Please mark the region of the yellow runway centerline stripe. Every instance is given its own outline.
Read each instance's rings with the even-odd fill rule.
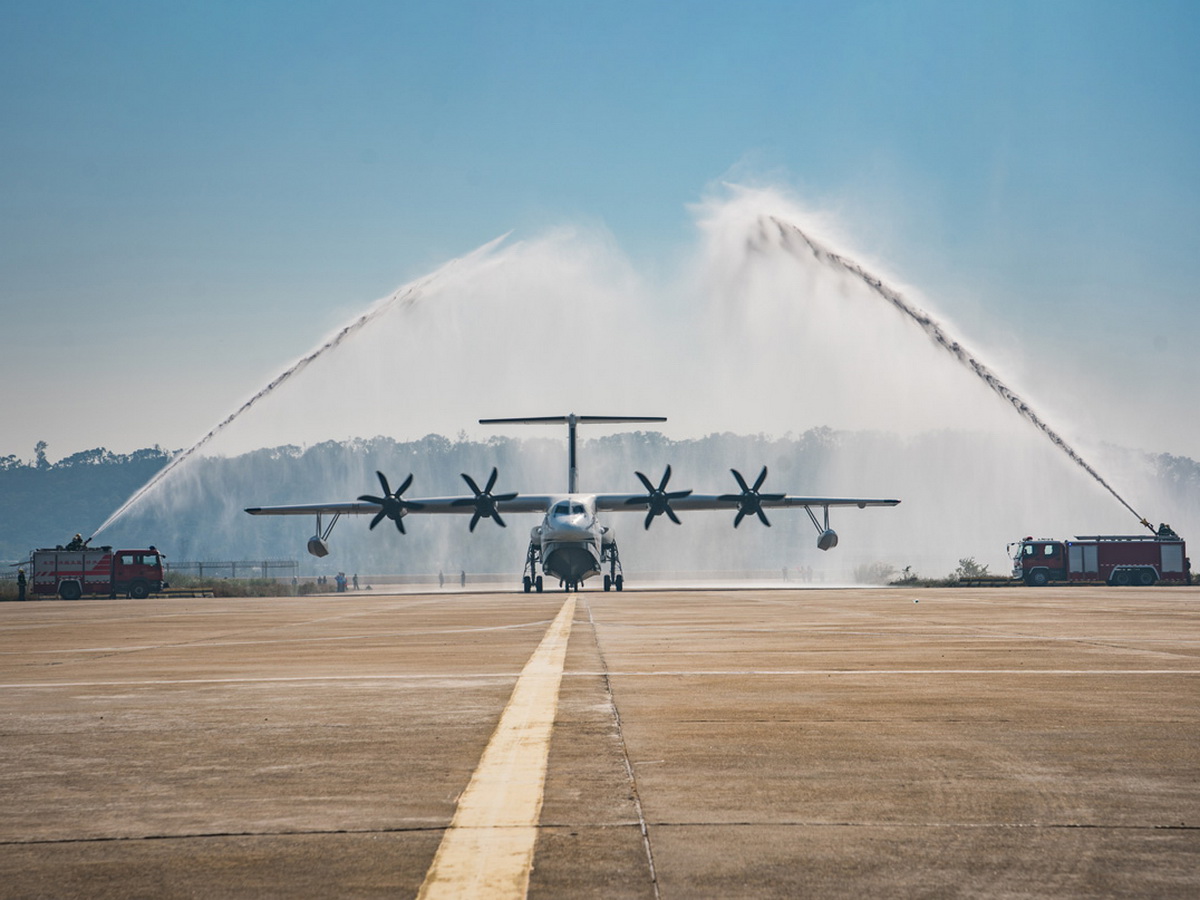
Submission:
[[[469,783],[458,803],[456,813],[444,836],[418,896],[429,899],[449,897],[522,898],[526,896],[536,839],[553,724],[575,605],[574,595],[570,595],[519,677],[509,701]]]

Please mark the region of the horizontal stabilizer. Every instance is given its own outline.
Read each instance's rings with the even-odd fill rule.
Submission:
[[[626,423],[663,422],[667,421],[666,417],[607,416],[571,415],[535,417],[495,418],[480,419],[478,424],[535,424],[578,423]]]

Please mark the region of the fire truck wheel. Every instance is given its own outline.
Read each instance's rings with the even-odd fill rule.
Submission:
[[[64,600],[71,601],[78,600],[81,595],[81,590],[80,585],[76,582],[65,582],[60,586],[59,593],[60,597]]]
[[[1123,586],[1129,585],[1131,580],[1129,571],[1124,569],[1115,572],[1113,576],[1113,581],[1116,585]]]
[[[1038,570],[1029,574],[1027,581],[1028,584],[1032,586],[1045,586],[1048,582],[1048,577],[1046,572],[1042,570]]]
[[[145,582],[139,581],[131,583],[129,590],[129,597],[133,599],[145,599],[149,594],[149,587]]]
[[[1149,569],[1144,569],[1140,571],[1138,578],[1140,584],[1144,586],[1148,586],[1153,584],[1155,580],[1155,576],[1153,571]]]

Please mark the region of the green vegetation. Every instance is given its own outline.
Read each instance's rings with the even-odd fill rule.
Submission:
[[[923,578],[913,571],[912,566],[906,566],[897,578],[883,582],[875,581],[862,583],[886,583],[892,586],[911,587],[951,587],[964,585],[997,584],[1012,584],[1012,579],[1005,576],[989,574],[987,564],[980,565],[972,556],[959,559],[959,564],[955,571],[942,578]],[[883,571],[888,570],[895,571],[894,567],[883,566],[875,563]]]
[[[214,597],[285,597],[314,592],[314,585],[302,584],[297,587],[271,579],[256,578],[242,579],[215,578],[173,573],[168,578],[171,590],[211,591]]]

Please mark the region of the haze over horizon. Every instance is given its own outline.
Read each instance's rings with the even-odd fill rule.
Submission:
[[[647,321],[671,342],[705,238],[703,219],[726,182],[778,186],[778,193],[954,324],[957,333],[1052,411],[1070,438],[1200,458],[1200,419],[1188,398],[1200,380],[1200,307],[1191,273],[1198,237],[1197,10],[1189,4],[1012,3],[996,8],[944,3],[819,5],[755,3],[721,6],[611,4],[585,11],[538,3],[417,8],[369,2],[348,13],[318,2],[155,8],[124,2],[15,7],[0,43],[8,140],[1,143],[3,300],[10,340],[2,359],[0,454],[29,458],[42,439],[54,460],[88,448],[187,447],[289,365],[393,288],[514,229],[510,244],[590,253],[562,264],[603,267],[608,284],[644,308],[585,312],[574,343],[604,377],[618,378],[641,363],[629,350],[655,343],[634,331]],[[453,419],[466,429],[482,415],[582,412],[681,415],[677,409],[629,409],[634,387],[600,411],[529,392],[500,408],[456,401]],[[506,383],[533,384],[561,344],[507,347]],[[393,431],[316,406],[311,414],[333,439]],[[355,386],[378,397],[425,387],[416,371]],[[697,432],[743,428],[735,415],[679,425]],[[490,377],[464,360],[458,398]],[[455,434],[455,426],[402,421],[396,428]],[[825,424],[818,409],[777,432]],[[719,367],[755,364],[733,345]],[[822,360],[806,377],[822,378],[837,360]]]

